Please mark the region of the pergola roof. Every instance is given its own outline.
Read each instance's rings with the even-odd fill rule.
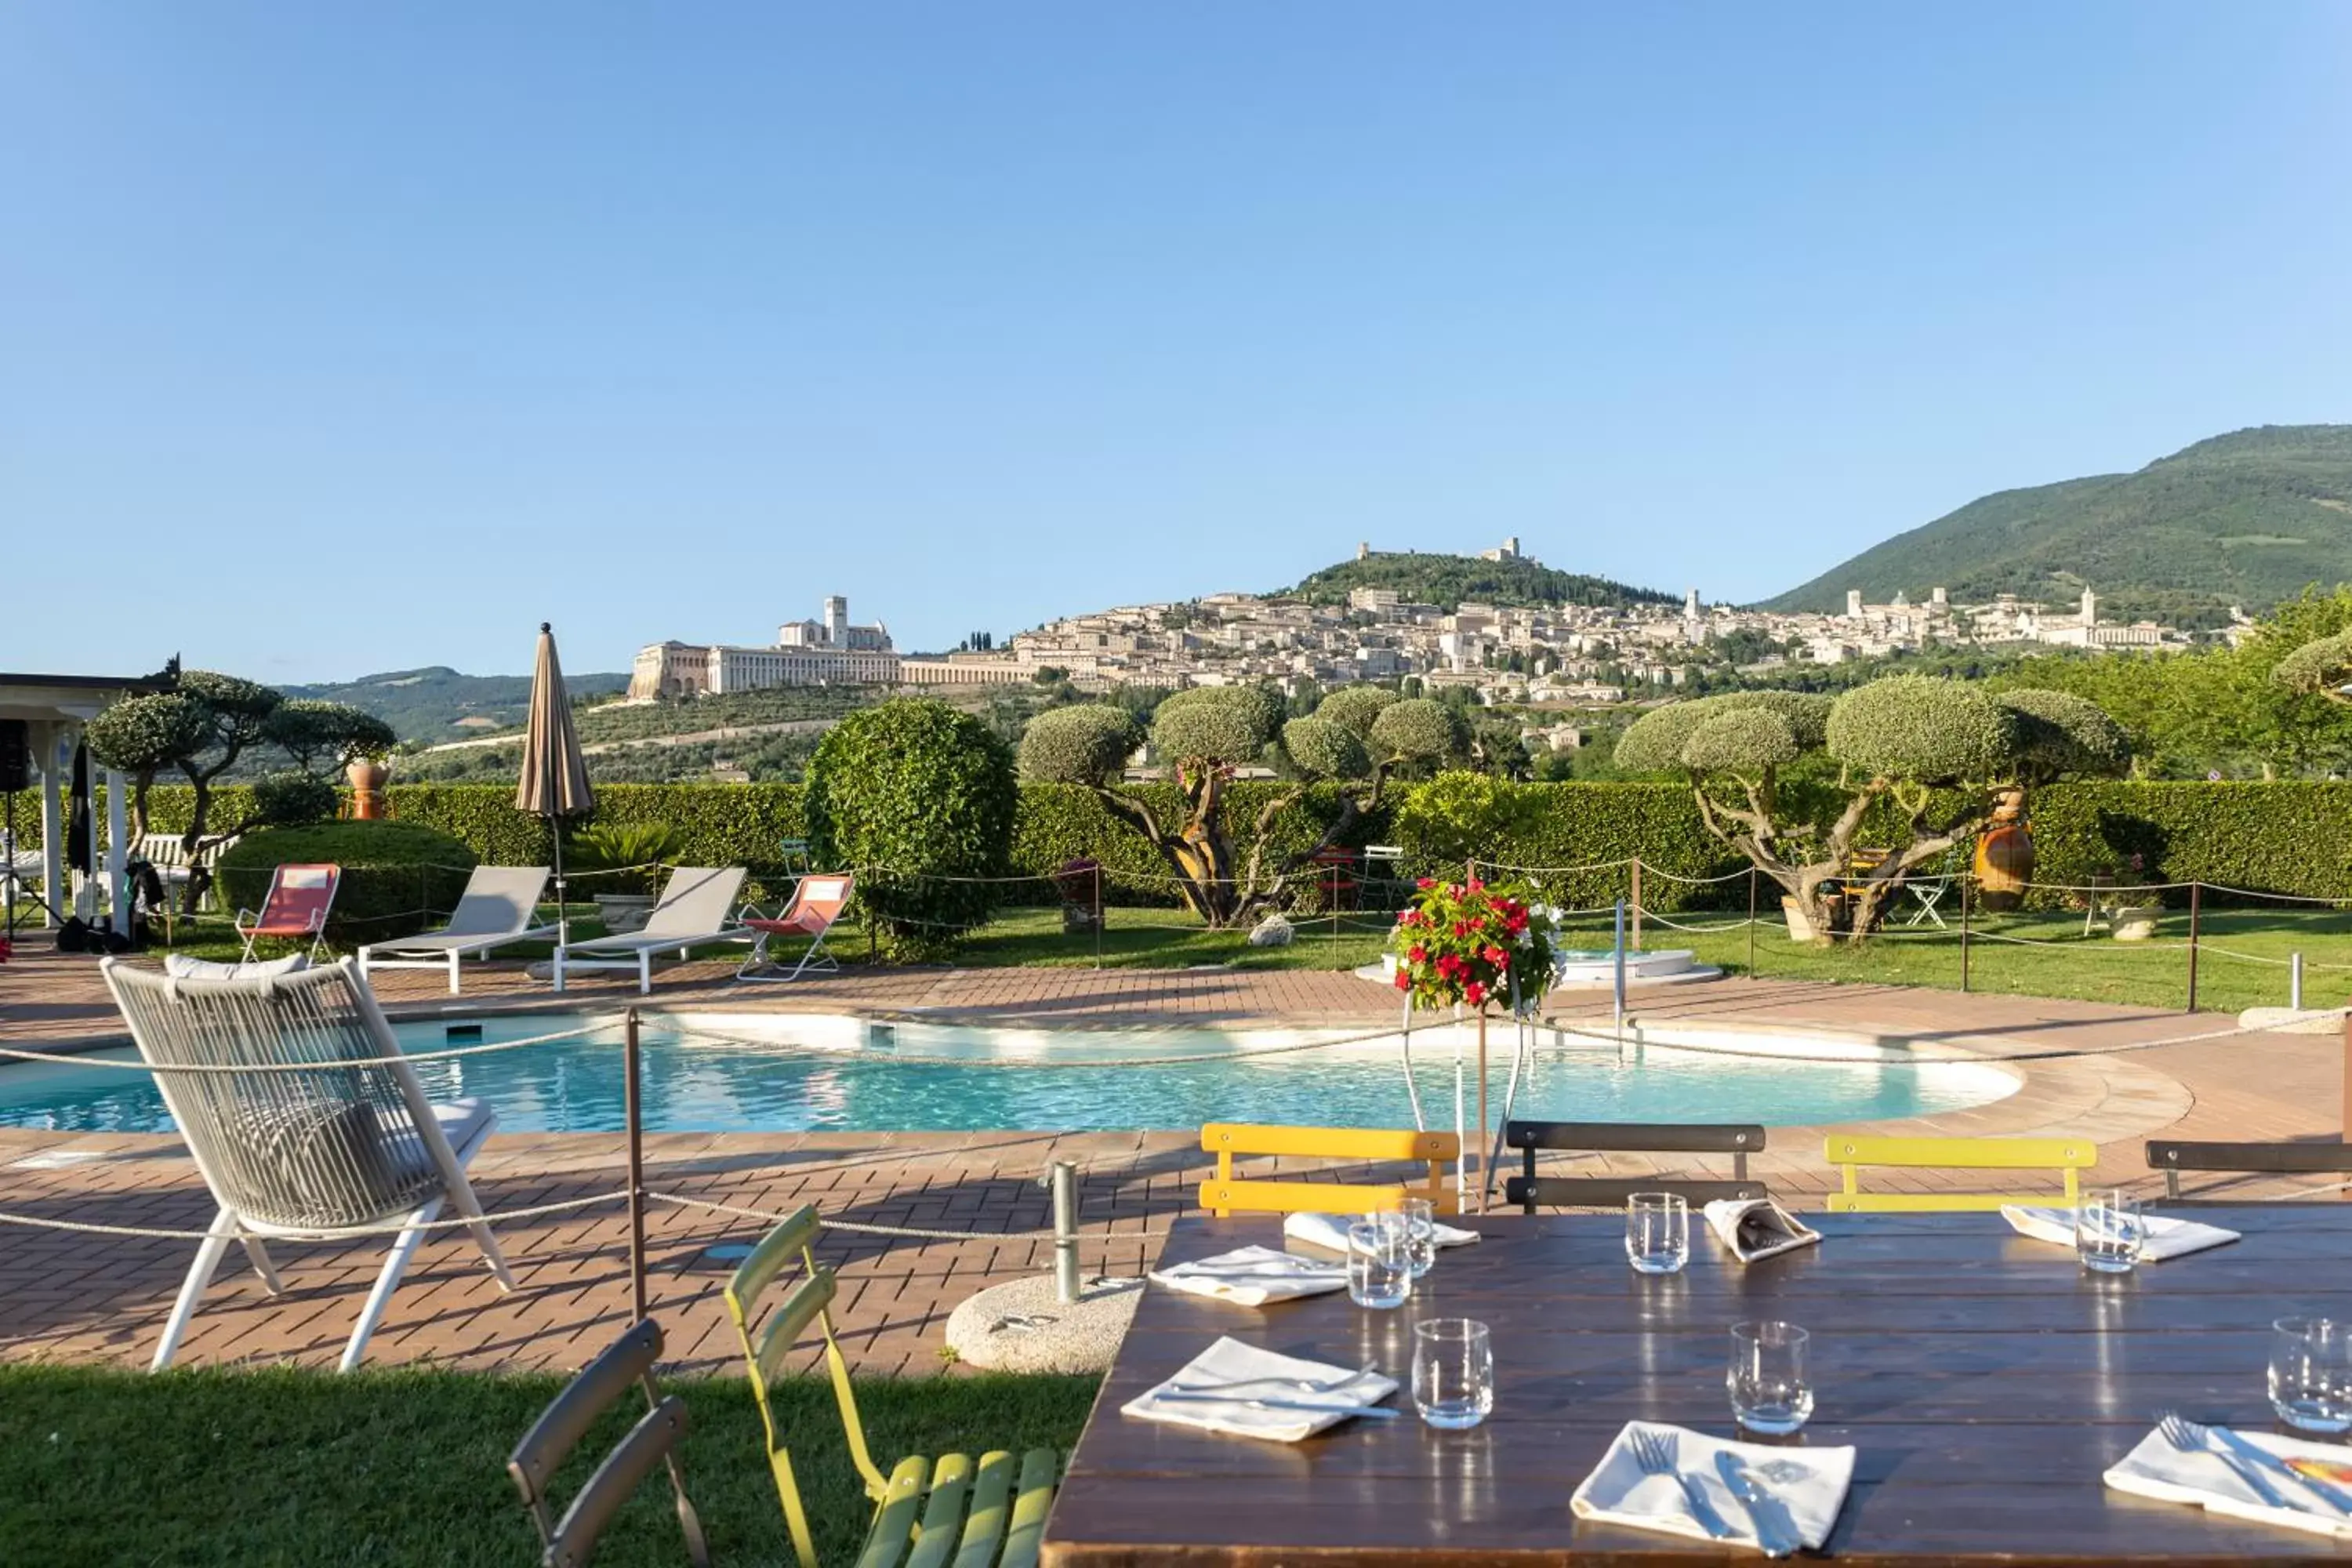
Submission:
[[[0,673],[0,719],[72,723],[83,721],[114,701],[131,695],[165,689],[167,683],[158,676],[121,677],[54,673]]]

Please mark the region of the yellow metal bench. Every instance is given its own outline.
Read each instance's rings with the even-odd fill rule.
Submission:
[[[1455,1194],[1447,1181],[1448,1165],[1460,1158],[1460,1140],[1449,1132],[1211,1123],[1202,1129],[1202,1148],[1217,1156],[1215,1174],[1200,1187],[1200,1205],[1220,1218],[1238,1210],[1260,1212],[1360,1214],[1392,1209],[1405,1197],[1427,1198],[1441,1214],[1456,1212]],[[1264,1155],[1372,1162],[1412,1161],[1427,1164],[1427,1179],[1422,1183],[1352,1184],[1239,1179],[1233,1173],[1235,1156]]]
[[[1825,1159],[1842,1173],[1843,1189],[1828,1195],[1830,1212],[1865,1213],[1986,1212],[2009,1205],[2074,1205],[2079,1196],[2079,1173],[2097,1163],[2097,1147],[2088,1139],[2062,1139],[1847,1137],[1832,1135],[1825,1141]],[[2053,1170],[2063,1180],[2063,1190],[2029,1193],[1865,1193],[1860,1190],[1859,1173],[1865,1167],[1998,1171]]]
[[[834,1269],[817,1265],[811,1247],[822,1226],[815,1208],[803,1205],[772,1229],[736,1270],[723,1294],[740,1337],[765,1432],[769,1458],[799,1568],[817,1568],[809,1522],[769,1393],[807,1327],[818,1325],[852,1460],[877,1510],[858,1568],[1034,1568],[1058,1476],[1059,1459],[1052,1450],[1001,1451],[900,1459],[887,1477],[870,1456],[843,1353],[835,1339],[829,1310],[837,1289]],[[754,1327],[761,1296],[795,1262],[803,1272]]]

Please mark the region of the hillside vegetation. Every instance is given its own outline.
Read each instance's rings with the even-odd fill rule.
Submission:
[[[2256,614],[2296,595],[2307,584],[2352,581],[2352,426],[2261,426],[2205,440],[2130,474],[2097,476],[1991,494],[1863,552],[1763,606],[1784,611],[1843,609],[1847,590],[1860,588],[1869,603],[1885,602],[1899,589],[1918,601],[1940,584],[1958,602],[1982,601],[2003,592],[2051,602],[2073,599],[2085,584],[2099,592],[2105,612],[2119,619],[2147,616],[2189,626],[2219,625],[2232,604]]]
[[[288,697],[339,701],[358,707],[384,720],[402,740],[432,743],[463,738],[469,730],[458,727],[460,720],[485,719],[499,727],[521,724],[526,715],[530,687],[530,676],[467,676],[445,666],[368,675],[353,681],[284,687]],[[619,673],[591,673],[566,676],[566,689],[575,697],[617,692],[626,688],[628,676]]]
[[[1597,577],[1556,570],[1525,559],[1501,562],[1443,553],[1378,552],[1314,572],[1288,593],[1317,604],[1343,604],[1355,588],[1393,589],[1405,602],[1429,604],[1450,612],[1464,601],[1513,606],[1568,605],[1602,606],[1677,603],[1679,596]]]

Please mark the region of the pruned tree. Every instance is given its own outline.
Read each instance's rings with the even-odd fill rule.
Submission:
[[[1387,774],[1403,762],[1452,755],[1461,747],[1460,722],[1435,702],[1364,699],[1354,687],[1327,696],[1312,716],[1283,722],[1280,698],[1260,688],[1193,688],[1160,701],[1148,732],[1150,748],[1166,762],[1182,803],[1181,819],[1165,823],[1146,798],[1117,787],[1124,763],[1146,736],[1126,710],[1102,704],[1057,709],[1031,721],[1019,754],[1024,775],[1034,780],[1082,785],[1153,847],[1187,905],[1212,928],[1229,929],[1283,901],[1291,877],[1378,805]],[[1236,767],[1269,756],[1290,774],[1290,784],[1260,807],[1248,859],[1241,862],[1224,819],[1224,793]],[[1342,784],[1339,811],[1311,846],[1268,865],[1265,847],[1279,819],[1319,783]]]
[[[1832,925],[1825,889],[1834,879],[1849,892],[1851,937],[1868,934],[1906,875],[1972,837],[1991,814],[1995,785],[2039,784],[2069,774],[2114,775],[2128,766],[2129,746],[2121,730],[2095,704],[2065,693],[2024,689],[1990,696],[1975,686],[1915,675],[1884,678],[1832,699],[1790,692],[1741,692],[1672,704],[1637,720],[1617,744],[1616,764],[1635,773],[1680,773],[1687,777],[1706,829],[1778,883],[1820,933]],[[1854,848],[1866,823],[1890,821],[1895,842],[1882,861],[1859,879],[1852,874]],[[1789,788],[1790,770],[1817,758],[1817,772],[1835,780],[1811,792]],[[1831,790],[1832,812],[1811,810],[1822,786]]]
[[[100,765],[123,773],[131,780],[130,830],[136,837],[147,833],[149,794],[158,774],[202,749],[207,733],[205,718],[195,699],[175,690],[132,696],[101,710],[85,726],[85,740]]]
[[[267,717],[266,736],[292,757],[299,772],[318,778],[340,771],[362,759],[381,759],[398,745],[398,736],[383,719],[352,705],[314,699],[290,699],[281,701]]]

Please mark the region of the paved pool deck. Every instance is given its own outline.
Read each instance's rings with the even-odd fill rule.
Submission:
[[[843,1338],[861,1369],[910,1374],[941,1371],[945,1315],[977,1289],[1051,1267],[1049,1200],[1038,1179],[1053,1159],[1078,1163],[1088,1267],[1128,1275],[1150,1266],[1160,1228],[1188,1209],[1206,1164],[1193,1131],[659,1133],[645,1140],[649,1188],[772,1215],[811,1202],[839,1221],[954,1232],[954,1240],[829,1232],[822,1250],[840,1267]],[[2226,1016],[1892,987],[1733,979],[1637,991],[1633,1010],[1646,1022],[1896,1036],[2002,1062],[2023,1080],[2009,1098],[1947,1115],[1867,1125],[1869,1131],[2091,1137],[2103,1150],[2094,1180],[2158,1193],[2140,1144],[2156,1136],[2254,1141],[2340,1136],[2344,1047],[2337,1037],[2237,1032]],[[631,982],[598,976],[558,998],[514,965],[468,970],[463,1010],[647,1007],[791,1013],[919,1013],[945,1020],[1055,1026],[1393,1026],[1394,994],[1350,974],[1298,971],[1016,969],[852,970],[784,985],[733,985],[716,963],[673,968],[640,1000]],[[370,1359],[492,1369],[572,1369],[625,1324],[629,1305],[625,1215],[618,1203],[500,1226],[520,1289],[502,1296],[466,1243],[429,1239],[371,1346]],[[0,1359],[144,1364],[194,1250],[190,1241],[0,1226]],[[200,1231],[213,1206],[176,1137],[0,1130],[0,1211],[137,1228]],[[355,1244],[275,1248],[288,1292],[273,1300],[234,1251],[209,1292],[181,1355],[184,1363],[333,1363],[377,1267],[379,1249]],[[718,1292],[732,1262],[711,1249],[754,1239],[759,1220],[656,1203],[648,1217],[649,1292],[681,1371],[721,1371],[735,1350]],[[72,1049],[121,1035],[93,960],[22,952],[0,971],[0,1046]],[[474,1166],[476,1186],[494,1213],[615,1191],[624,1185],[624,1139],[597,1133],[497,1135]],[[1792,1206],[1818,1206],[1833,1182],[1821,1156],[1824,1128],[1776,1128],[1753,1167]],[[377,989],[396,1016],[432,1016],[450,1005],[443,977],[423,971],[381,973]],[[2198,1184],[2216,1195],[2330,1197],[2336,1177],[2284,1182],[2221,1178]],[[1690,1158],[1582,1157],[1562,1171],[1634,1174],[1712,1168]],[[1559,992],[1546,1011],[1564,1025],[1607,1023],[1609,997]],[[1923,1172],[1876,1184],[1932,1192],[1966,1184]]]

